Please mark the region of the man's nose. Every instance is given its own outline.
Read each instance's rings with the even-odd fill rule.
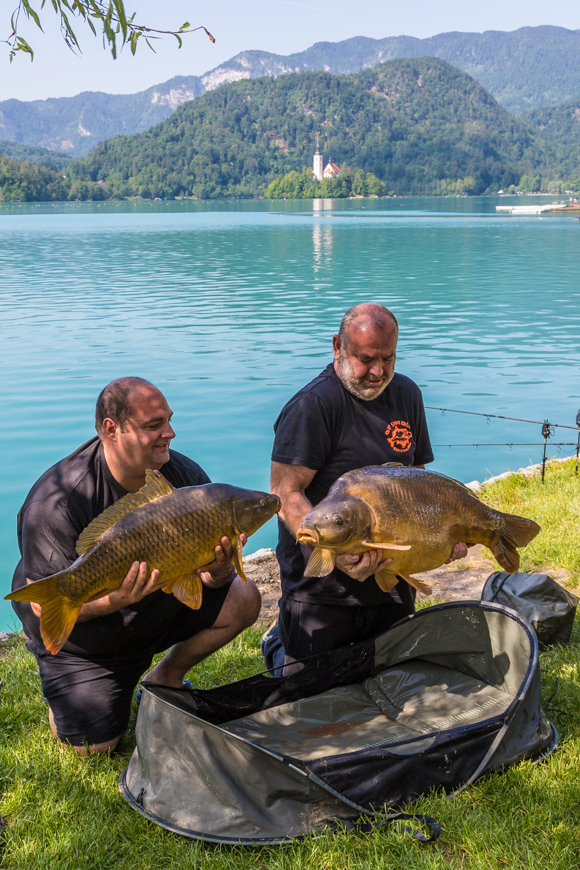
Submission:
[[[373,377],[377,378],[381,378],[383,375],[383,364],[381,359],[375,359],[371,364],[369,368],[369,373],[373,375]]]
[[[161,433],[163,438],[167,438],[172,439],[175,437],[175,433],[170,423],[167,423],[167,425],[164,429],[162,433]]]

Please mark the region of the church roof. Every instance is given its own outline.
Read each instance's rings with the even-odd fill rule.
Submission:
[[[342,174],[339,166],[329,160],[327,165],[324,170],[324,176],[336,176]]]

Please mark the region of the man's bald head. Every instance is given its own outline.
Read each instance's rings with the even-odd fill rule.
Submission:
[[[337,375],[346,389],[358,398],[368,402],[378,398],[392,380],[394,373],[398,335],[398,323],[393,313],[383,306],[375,303],[362,303],[348,310],[341,321],[339,334],[333,337],[334,368]]]
[[[392,332],[393,327],[398,334],[398,322],[394,314],[388,308],[376,303],[361,303],[348,310],[342,318],[338,334],[343,348],[347,347],[349,333],[355,330],[368,331],[378,330]]]
[[[144,388],[148,391],[154,391],[159,392],[155,386],[145,379],[138,377],[123,377],[110,382],[101,392],[97,400],[95,414],[95,427],[99,436],[103,438],[103,423],[106,418],[112,419],[123,432],[128,419],[131,415],[133,408],[133,399]]]

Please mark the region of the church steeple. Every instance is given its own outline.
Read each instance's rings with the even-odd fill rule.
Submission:
[[[323,156],[320,151],[319,142],[320,133],[316,133],[316,149],[313,160],[313,168],[312,172],[317,181],[321,182],[323,178],[323,173],[324,169],[323,162]]]

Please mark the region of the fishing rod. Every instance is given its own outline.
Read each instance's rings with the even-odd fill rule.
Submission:
[[[478,444],[436,445],[437,446],[457,447],[472,446],[476,449],[480,446],[508,446],[511,450],[512,446],[543,446],[542,473],[542,483],[544,483],[548,441],[556,428],[561,428],[578,431],[577,443],[559,443],[549,442],[555,447],[576,446],[576,454],[575,473],[578,475],[580,451],[580,410],[577,415],[575,427],[565,424],[551,423],[547,420],[541,421],[510,417],[504,415],[490,414],[431,406],[424,406],[430,410],[440,410],[443,417],[446,412],[485,417],[488,424],[492,418],[537,425],[541,425],[543,442],[539,443],[517,443],[517,442],[497,444],[490,443]]]
[[[526,442],[496,443],[488,442],[480,442],[478,443],[452,444],[443,444],[431,445],[434,447],[441,448],[446,447],[450,448],[459,447],[473,447],[477,449],[480,447],[495,446],[506,446],[510,448],[517,446],[543,446],[543,442],[536,442],[532,443]],[[560,443],[551,442],[551,446],[558,447],[558,448],[570,446],[577,447],[576,442]]]
[[[457,413],[484,417],[488,419],[494,418],[540,425],[545,425],[549,421],[543,421],[531,420],[500,415],[477,412],[473,412],[462,410],[443,408],[432,406],[425,406],[425,408],[445,412]],[[550,427],[555,428],[566,428],[580,431],[580,410],[577,417],[575,426],[561,424],[549,423]]]

